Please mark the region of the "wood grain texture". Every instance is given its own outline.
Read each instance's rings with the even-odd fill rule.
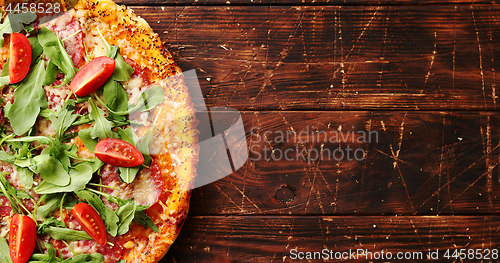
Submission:
[[[290,250],[319,251],[326,248],[338,251],[361,248],[372,251],[421,252],[440,250],[440,263],[446,249],[494,249],[499,245],[500,145],[500,117],[496,111],[499,100],[496,81],[498,69],[500,8],[494,1],[367,1],[319,0],[307,5],[294,0],[229,0],[143,1],[123,0],[151,24],[184,70],[196,69],[207,106],[226,106],[241,110],[246,133],[241,140],[247,142],[231,158],[239,158],[249,151],[250,158],[242,168],[221,180],[193,190],[190,213],[178,239],[162,262],[290,262]],[[350,149],[365,153],[360,160],[336,159],[330,154],[335,151],[346,153]],[[376,132],[376,141],[358,141],[362,134]],[[293,131],[296,135],[283,140],[280,136]],[[329,156],[316,158],[327,149]],[[364,258],[345,262],[368,262]]]
[[[161,262],[310,262],[306,260],[291,260],[290,250],[295,249],[303,252],[329,250],[341,252],[358,249],[367,250],[373,253],[383,251],[392,253],[395,259],[397,252],[421,252],[426,256],[429,250],[434,251],[439,250],[439,259],[433,262],[454,262],[443,257],[448,248],[453,253],[453,249],[498,249],[500,238],[498,231],[500,227],[500,218],[493,216],[440,216],[418,217],[394,216],[372,217],[290,217],[232,216],[190,217],[187,221],[174,245]],[[425,260],[368,260],[363,257],[357,260],[351,259],[343,262],[421,262]],[[465,260],[462,262],[482,262],[479,260]],[[484,260],[484,262],[499,262],[496,260]],[[318,259],[311,262],[323,262]],[[334,262],[337,260],[330,260],[326,262]]]
[[[120,0],[116,3],[130,5],[168,5],[172,6],[195,5],[256,5],[301,5],[299,6],[308,5],[310,6],[315,5],[360,5],[358,6],[367,5],[380,5],[389,6],[412,5],[445,5],[447,4],[452,5],[461,4],[459,5],[482,4],[496,4],[499,2],[495,0],[388,0],[384,1],[380,0],[314,0],[310,1],[296,0]]]
[[[498,164],[500,160],[500,116],[494,112],[353,112],[318,111],[310,112],[287,112],[277,111],[255,112],[242,112],[248,148],[241,144],[239,154],[232,154],[233,160],[249,151],[249,160],[242,168],[224,179],[193,191],[190,215],[382,215],[386,214],[409,215],[497,214],[500,209],[500,189]],[[202,177],[204,168],[198,172]]]
[[[470,6],[338,7],[251,7],[135,7],[136,12],[146,19],[165,42],[183,69],[197,69],[201,86],[209,106],[224,106],[253,110],[266,109],[289,110],[293,109],[392,110],[398,109],[415,110],[497,110],[498,95],[496,88],[500,44],[498,30],[500,19],[499,6]]]

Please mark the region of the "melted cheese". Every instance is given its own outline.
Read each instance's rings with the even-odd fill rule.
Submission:
[[[3,238],[7,238],[9,233],[10,224],[11,216],[5,216],[0,219],[0,237]]]

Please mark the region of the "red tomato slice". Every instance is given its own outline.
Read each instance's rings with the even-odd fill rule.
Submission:
[[[102,245],[106,245],[106,229],[103,221],[96,210],[90,205],[86,203],[79,203],[73,207],[71,211],[73,215],[86,233],[90,235],[98,244]]]
[[[36,225],[32,218],[28,216],[19,214],[15,214],[12,218],[10,223],[9,242],[10,256],[13,262],[14,263],[26,263],[31,256],[34,250],[36,243],[37,234],[36,233]]]
[[[117,139],[103,139],[98,142],[96,146],[94,151],[97,158],[105,163],[110,164],[115,166],[128,167],[132,167],[140,165],[144,163],[144,158],[141,152],[137,148],[130,144],[124,141]]]
[[[99,57],[94,59],[82,67],[76,74],[70,84],[70,88],[74,94],[81,97],[89,95],[103,85],[111,76],[115,68],[115,63],[114,59],[107,57]]]
[[[10,85],[18,82],[25,78],[30,68],[32,56],[32,52],[30,43],[26,36],[20,33],[12,33],[10,40],[10,50],[9,69]]]

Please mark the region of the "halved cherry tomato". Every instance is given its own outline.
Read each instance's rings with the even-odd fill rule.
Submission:
[[[9,242],[10,257],[14,263],[26,263],[32,255],[36,244],[36,240],[37,236],[36,231],[36,225],[32,218],[28,216],[19,214],[15,214],[12,218],[10,223]]]
[[[115,63],[114,59],[107,57],[99,57],[94,59],[80,69],[74,77],[70,84],[70,88],[74,94],[81,97],[89,95],[103,85],[111,76],[115,68]]]
[[[32,56],[32,52],[30,43],[26,36],[20,33],[12,33],[10,39],[10,49],[9,70],[10,84],[16,83],[22,80],[27,74],[30,68]]]
[[[96,210],[90,205],[86,203],[78,203],[73,207],[71,211],[73,215],[86,233],[90,235],[98,244],[102,245],[106,245],[106,229],[103,221]]]
[[[144,163],[144,158],[140,151],[135,147],[129,143],[118,139],[103,139],[98,142],[94,150],[95,154],[97,158],[105,163],[110,164],[115,166],[128,167],[132,167],[140,165]]]

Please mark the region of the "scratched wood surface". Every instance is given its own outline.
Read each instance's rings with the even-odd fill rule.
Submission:
[[[158,33],[183,70],[196,69],[207,106],[226,106],[241,110],[246,133],[243,139],[248,145],[231,158],[238,158],[248,151],[250,159],[243,167],[226,178],[193,191],[190,214],[178,239],[161,262],[291,262],[290,250],[319,251],[325,248],[340,251],[355,249],[425,252],[440,249],[442,262],[445,249],[498,249],[499,239],[500,123],[497,104],[496,75],[498,69],[500,9],[493,1],[318,1],[310,5],[297,1],[255,0],[255,5],[247,1],[144,1],[126,0]],[[324,150],[345,152],[350,149],[366,153],[361,160],[317,158],[314,154]],[[324,140],[349,131],[358,132],[354,139]],[[362,133],[376,132],[377,141],[357,141]],[[295,131],[300,137],[280,140],[280,133]]]
[[[463,5],[478,4],[488,5],[500,3],[498,1],[492,0],[313,0],[309,1],[299,0],[121,0],[116,2],[121,4],[132,5],[169,5],[173,6],[186,5],[245,5],[249,6],[252,5],[298,5],[302,6],[309,5],[307,6],[316,5],[384,5],[388,6],[395,5],[428,5],[459,4]]]
[[[498,6],[464,6],[328,7],[246,7],[135,7],[136,12],[151,22],[154,29],[166,42],[184,69],[195,68],[199,73],[207,104],[255,110],[268,109],[286,110],[291,109],[340,109],[469,110],[497,109],[496,73],[500,64],[496,56],[500,53]]]

